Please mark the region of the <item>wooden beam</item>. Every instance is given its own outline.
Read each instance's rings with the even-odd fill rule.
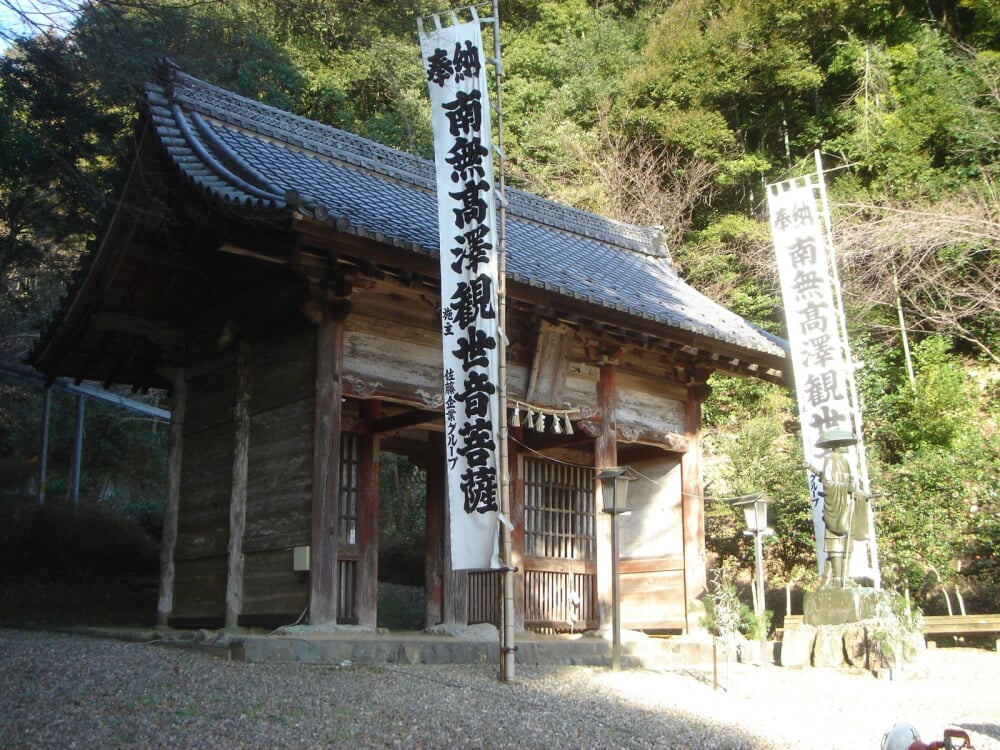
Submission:
[[[173,610],[173,594],[175,571],[174,555],[178,530],[178,513],[182,472],[183,434],[187,403],[187,383],[184,368],[177,368],[173,377],[167,462],[167,482],[162,525],[159,590],[157,610],[157,625],[166,626]]]
[[[297,255],[301,237],[296,233],[289,233],[285,227],[263,226],[259,224],[252,226],[233,223],[227,230],[226,239],[219,244],[218,251],[276,264],[287,265],[290,259]]]
[[[285,258],[276,256],[263,252],[229,243],[223,243],[218,248],[220,252],[231,254],[280,265],[286,265],[289,261]]]
[[[150,337],[159,336],[165,333],[171,333],[178,337],[182,337],[181,332],[175,328],[170,322],[141,316],[106,312],[95,312],[90,318],[90,322],[96,330],[109,331]]]
[[[292,221],[292,228],[301,233],[303,250],[313,247],[327,255],[343,256],[418,274],[428,278],[438,279],[441,275],[437,255],[414,253],[409,245],[405,248],[411,252],[401,253],[399,248],[391,244],[382,243],[347,232],[340,232],[300,218]]]
[[[362,433],[359,439],[360,482],[359,493],[359,542],[360,550],[357,580],[357,613],[359,627],[375,629],[377,621],[379,525],[379,438],[373,427],[378,423],[382,405],[377,401],[366,401],[361,404]]]
[[[326,304],[317,328],[317,352],[314,424],[314,441],[312,491],[311,563],[310,584],[310,624],[336,623],[337,614],[338,588],[337,553],[339,515],[340,437],[344,325],[333,305]]]
[[[229,522],[229,538],[227,550],[227,575],[225,625],[228,629],[236,627],[242,610],[244,565],[243,540],[246,524],[246,514],[250,425],[249,402],[249,345],[245,338],[240,340],[238,353],[236,401],[234,408],[234,440]]]
[[[641,463],[646,461],[661,460],[669,453],[680,453],[687,449],[687,439],[682,439],[684,447],[671,449],[659,445],[637,444],[631,444],[619,446],[618,457],[621,465],[629,465]]]
[[[131,242],[126,249],[127,253],[137,260],[147,264],[172,270],[197,273],[204,273],[208,270],[205,261],[199,257],[183,255],[179,252],[156,247],[140,242]]]
[[[559,297],[560,307],[558,314],[552,308],[552,292],[540,289],[515,281],[508,280],[508,290],[512,305],[527,309],[540,317],[577,324],[580,328],[594,330],[595,337],[610,345],[634,341],[636,346],[649,346],[649,340],[655,340],[655,345],[669,353],[681,348],[714,367],[744,376],[753,376],[784,385],[782,369],[788,366],[786,358],[747,350],[714,338],[651,321],[641,320],[620,311],[611,310],[592,303],[566,297]],[[724,358],[729,362],[711,361],[713,353]],[[759,366],[758,371],[751,373],[747,366],[753,362]]]
[[[390,417],[378,419],[372,426],[374,434],[383,435],[430,423],[439,426],[443,426],[443,414],[418,409],[405,412]]]

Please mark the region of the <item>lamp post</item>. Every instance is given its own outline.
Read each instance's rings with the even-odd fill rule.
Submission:
[[[612,669],[618,671],[621,667],[620,659],[621,641],[619,578],[619,545],[617,516],[626,511],[628,484],[633,478],[628,467],[609,467],[599,471],[597,476],[602,488],[603,512],[611,514],[612,566]]]
[[[744,532],[744,536],[754,536],[755,549],[756,581],[755,614],[757,619],[760,650],[761,665],[765,667],[767,663],[766,652],[766,630],[764,596],[764,578],[762,544],[762,536],[774,534],[773,530],[767,527],[767,505],[771,500],[762,492],[740,497],[733,500],[730,504],[743,510],[747,528]]]

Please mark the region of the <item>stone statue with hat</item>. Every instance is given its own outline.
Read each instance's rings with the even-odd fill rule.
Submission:
[[[809,466],[812,472],[822,478],[823,492],[824,550],[826,554],[822,582],[822,588],[843,588],[849,576],[849,557],[854,541],[866,541],[868,537],[868,496],[861,487],[846,456],[847,448],[858,443],[857,437],[850,431],[839,429],[830,429],[821,434],[816,446],[827,451],[821,471]]]

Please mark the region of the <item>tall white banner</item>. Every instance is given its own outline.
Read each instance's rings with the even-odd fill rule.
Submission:
[[[841,333],[842,311],[832,263],[832,253],[828,251],[826,226],[821,213],[821,175],[817,174],[767,186],[767,196],[789,341],[804,452],[807,463],[814,467],[822,467],[830,449],[816,446],[822,434],[831,430],[842,430],[861,437],[859,418],[852,402],[852,385],[847,343]],[[819,568],[824,569],[823,478],[810,469],[808,473]],[[860,541],[849,556],[849,576],[875,578],[866,542]],[[861,478],[857,446],[849,446],[845,454],[854,478]]]
[[[442,26],[434,17],[435,29],[420,28],[421,51],[431,99],[439,215],[445,420],[452,569],[500,568],[498,540],[499,483],[498,458],[500,416],[498,343],[498,279],[495,199],[490,111],[479,21]]]

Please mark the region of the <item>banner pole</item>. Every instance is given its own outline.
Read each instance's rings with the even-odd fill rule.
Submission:
[[[511,514],[507,408],[506,322],[506,227],[505,160],[503,142],[502,75],[499,12],[499,0],[492,0],[492,14],[495,76],[495,107],[497,122],[495,138],[496,150],[495,166],[497,191],[498,245],[498,297],[500,333],[499,339],[500,443],[499,448],[500,478],[502,589],[502,627],[499,680],[505,682],[514,680],[516,647],[514,643],[514,572],[511,528],[509,522]]]
[[[438,14],[431,16],[435,28],[426,30],[420,16],[417,23],[431,103],[434,135],[441,267],[445,440],[448,457],[449,507],[458,511],[451,516],[452,569],[494,569],[501,575],[490,586],[500,585],[493,603],[500,608],[500,680],[513,680],[515,608],[507,418],[506,313],[506,207],[502,139],[502,73],[498,0],[491,0],[492,18],[481,18],[475,6],[445,12],[452,23],[444,26]],[[483,59],[483,26],[489,22],[493,31],[494,57]],[[490,112],[486,63],[494,65],[496,96]],[[491,132],[495,111],[497,138]],[[472,17],[460,22],[459,10]]]
[[[846,374],[852,410],[852,419],[857,442],[856,446],[859,478],[862,490],[870,497],[870,484],[866,450],[862,428],[862,415],[855,374],[855,370],[846,323],[846,312],[843,307],[843,298],[835,247],[833,241],[832,222],[826,188],[824,170],[821,151],[815,148],[814,154],[822,216],[823,214],[831,277],[833,282],[836,306],[837,320],[846,362]],[[875,529],[873,504],[869,500],[867,511],[869,564],[873,577],[873,588],[881,589],[881,577]]]

